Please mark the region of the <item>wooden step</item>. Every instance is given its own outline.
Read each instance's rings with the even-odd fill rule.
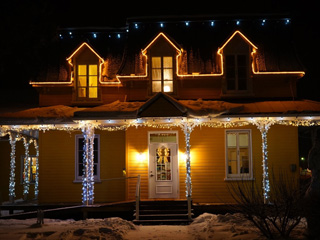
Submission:
[[[139,220],[132,221],[136,224],[149,225],[157,225],[162,224],[162,225],[166,224],[171,225],[175,224],[179,225],[184,224],[188,224],[192,221],[188,215],[188,204],[186,200],[177,200],[171,201],[173,200],[156,201],[150,200],[152,201],[140,201],[139,208],[140,209],[139,214]],[[136,215],[134,213],[134,218]]]

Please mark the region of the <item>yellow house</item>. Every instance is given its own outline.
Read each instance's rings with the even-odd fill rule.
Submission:
[[[129,30],[112,37],[113,32],[103,41],[82,42],[73,34],[66,50],[57,53],[65,60],[58,63],[57,72],[53,75],[49,70],[44,78],[33,79],[30,83],[39,92],[39,107],[15,112],[7,112],[0,115],[0,132],[3,139],[0,143],[1,201],[14,203],[15,199],[22,198],[26,201],[36,198],[38,204],[74,204],[91,205],[99,203],[150,200],[188,200],[188,217],[190,217],[191,203],[226,204],[235,203],[229,191],[230,185],[240,181],[254,182],[261,185],[265,203],[270,199],[270,174],[276,175],[280,172],[299,178],[298,126],[319,126],[320,103],[304,100],[287,100],[297,98],[296,81],[305,75],[297,59],[292,57],[283,34],[275,41],[263,41],[269,38],[268,31],[254,35],[256,31],[240,30],[235,27],[214,32],[199,28],[207,38],[194,39],[190,30],[178,28],[181,21],[167,28],[167,32],[157,30],[151,23],[145,24],[146,33],[142,36],[137,33],[135,22],[128,22]],[[283,51],[272,52],[273,43],[283,46]],[[70,50],[70,41],[75,43]],[[250,38],[244,32],[250,32]],[[62,45],[66,40],[61,38]]]

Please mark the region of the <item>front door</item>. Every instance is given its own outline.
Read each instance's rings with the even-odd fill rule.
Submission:
[[[178,198],[178,163],[177,140],[177,132],[171,133],[150,133],[149,136],[149,198]]]

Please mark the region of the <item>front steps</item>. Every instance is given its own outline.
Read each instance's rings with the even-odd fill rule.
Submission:
[[[185,225],[189,224],[193,220],[188,218],[188,204],[186,200],[163,200],[159,201],[151,200],[146,200],[144,201],[140,201],[139,210],[140,208],[139,215],[139,219],[132,220],[135,224],[148,225]],[[136,212],[134,215],[136,219]]]

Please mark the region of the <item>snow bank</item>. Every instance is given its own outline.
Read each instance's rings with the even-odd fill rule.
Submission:
[[[132,230],[135,230],[135,226],[132,222],[124,220],[120,218],[109,218],[105,219],[90,219],[78,221],[72,220],[65,220],[45,219],[42,226],[36,225],[36,219],[18,220],[8,219],[10,220],[0,220],[0,239],[35,239],[56,240],[60,239],[75,240],[98,239],[111,239],[109,240],[118,239],[116,240],[123,239],[123,235]]]
[[[198,217],[189,225],[181,225],[169,226],[165,225],[153,226],[135,226],[131,221],[127,221],[120,218],[91,219],[76,221],[71,219],[67,220],[45,219],[42,226],[36,225],[36,219],[18,220],[0,220],[0,239],[4,239],[9,240],[13,239],[28,240],[34,239],[51,240],[86,240],[90,239],[145,240],[175,240],[179,239],[188,240],[201,240],[210,239],[219,240],[232,239],[236,240],[245,239],[265,239],[255,227],[241,214],[224,214],[226,215],[204,213]],[[300,240],[306,239],[303,234],[306,230],[306,222],[304,218],[301,223],[296,227],[292,234],[292,239]]]

